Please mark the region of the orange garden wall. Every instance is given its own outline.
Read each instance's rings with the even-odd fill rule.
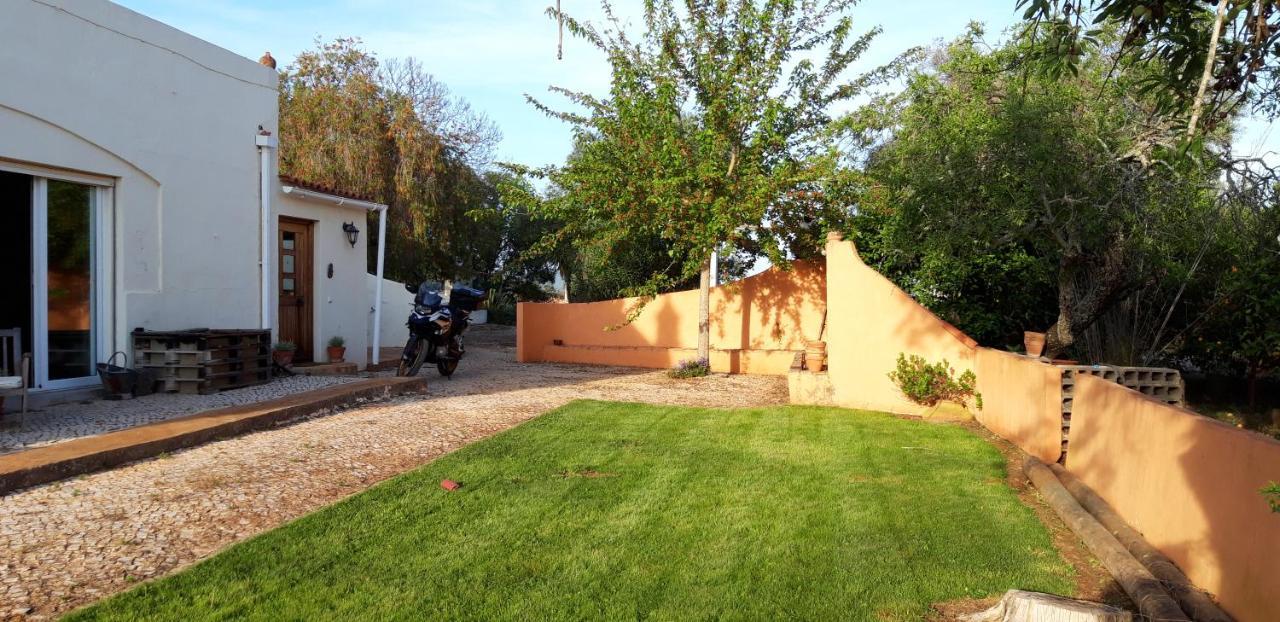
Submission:
[[[900,352],[920,355],[932,362],[946,358],[958,373],[974,369],[985,406],[974,417],[988,429],[1045,462],[1058,461],[1062,446],[1061,370],[1028,357],[977,346],[973,340],[932,314],[862,261],[852,243],[836,240],[827,243],[825,275],[821,266],[798,264],[793,272],[772,271],[712,290],[712,365],[718,371],[784,374],[805,341],[819,338],[825,316],[828,368],[825,376],[798,371],[792,376],[793,400],[920,415],[924,408],[907,400],[888,378]],[[1280,619],[1280,515],[1272,514],[1258,490],[1272,480],[1280,481],[1280,443],[1153,400],[1117,384],[1084,375],[1077,377],[1066,467],[1108,501],[1125,520],[1178,564],[1196,584],[1216,594],[1224,608],[1242,622]],[[585,304],[519,304],[518,360],[666,367],[693,356],[697,340],[697,291],[661,295],[630,325],[608,333],[603,328],[621,323],[634,299]]]
[[[830,319],[827,332],[828,372],[834,390],[833,402],[843,406],[879,410],[903,414],[921,414],[925,408],[906,399],[887,375],[895,367],[898,353],[918,354],[931,362],[946,359],[955,369],[957,375],[974,367],[976,342],[934,315],[880,274],[862,262],[852,242],[830,240],[826,246],[827,268],[827,299]]]
[[[1216,594],[1224,609],[1242,622],[1280,620],[1280,515],[1273,514],[1258,491],[1270,481],[1280,480],[1280,442],[1156,401],[1118,385],[1089,376],[1077,377],[1072,416],[1071,441],[1065,466],[1112,505],[1121,516],[1177,564],[1198,586]]]
[[[984,408],[973,412],[979,422],[994,433],[1012,442],[1031,455],[1047,463],[1056,462],[1061,454],[1062,442],[1062,412],[1061,369],[1027,357],[988,348],[978,348],[976,354],[977,391],[983,396]]]
[[[622,323],[639,299],[621,299],[591,303],[520,303],[517,308],[517,360],[618,365],[669,369],[682,359],[695,358],[698,338],[698,291],[692,290],[660,295],[649,302],[636,320],[616,330],[605,329]],[[806,340],[819,339],[825,315],[823,266],[797,261],[789,272],[774,268],[737,282],[711,289],[711,362],[714,372],[785,374]]]

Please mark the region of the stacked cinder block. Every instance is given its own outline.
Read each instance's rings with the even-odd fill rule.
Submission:
[[[271,335],[269,330],[218,330],[196,329],[187,331],[165,332],[134,331],[135,360],[138,366],[151,371],[155,378],[156,390],[192,394],[207,394],[264,383],[271,379]]]
[[[1185,389],[1179,370],[1167,368],[1107,366],[1102,365],[1057,365],[1062,371],[1062,457],[1065,458],[1069,439],[1069,432],[1076,380],[1078,375],[1091,375],[1120,384],[1144,394],[1173,405],[1183,406],[1185,397]]]
[[[1119,383],[1156,399],[1174,405],[1183,406],[1185,398],[1184,385],[1179,371],[1174,369],[1145,367],[1116,367],[1121,375]]]

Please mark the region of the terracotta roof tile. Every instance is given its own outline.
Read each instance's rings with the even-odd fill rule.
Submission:
[[[360,193],[343,190],[329,184],[314,182],[287,175],[280,174],[279,179],[282,184],[349,199],[375,203],[379,202],[372,194],[366,193]]]

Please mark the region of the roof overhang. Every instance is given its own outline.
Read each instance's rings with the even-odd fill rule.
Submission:
[[[343,207],[368,211],[381,211],[387,209],[387,205],[316,191],[285,183],[282,187],[282,191],[287,195],[310,201]]]

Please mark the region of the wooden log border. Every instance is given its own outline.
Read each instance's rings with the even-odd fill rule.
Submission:
[[[1099,559],[1138,608],[1140,615],[1153,622],[1190,622],[1189,618],[1163,588],[1161,581],[1155,577],[1105,528],[1077,502],[1048,467],[1036,458],[1030,456],[1024,464],[1024,472],[1035,485],[1045,500]]]

